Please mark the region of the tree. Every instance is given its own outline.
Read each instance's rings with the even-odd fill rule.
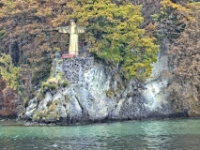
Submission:
[[[48,77],[50,73],[51,64],[51,60],[55,51],[62,49],[59,47],[66,48],[66,44],[60,43],[58,40],[60,35],[53,32],[45,31],[51,27],[51,20],[58,15],[62,6],[61,6],[63,2],[59,1],[54,3],[52,0],[38,1],[40,0],[33,0],[29,1],[25,0],[1,0],[0,21],[1,19],[0,30],[0,41],[1,43],[0,48],[0,52],[8,54],[12,57],[13,64],[17,66],[22,65],[27,65],[31,67],[32,73],[32,82],[35,86],[40,83]]]
[[[148,77],[151,73],[151,64],[157,60],[158,46],[154,44],[152,39],[145,35],[145,30],[139,28],[139,24],[143,22],[143,18],[141,15],[141,6],[135,6],[128,0],[117,3],[113,2],[110,0],[94,0],[86,1],[88,0],[79,1],[73,0],[67,4],[72,11],[72,15],[68,18],[64,17],[63,19],[57,18],[53,21],[55,26],[59,25],[58,23],[59,21],[61,25],[66,20],[64,19],[74,18],[78,19],[79,24],[87,26],[87,39],[88,47],[89,51],[95,55],[99,58],[103,59],[106,63],[111,65],[116,64],[120,64],[122,72],[126,78],[136,77],[143,80]]]
[[[156,35],[158,40],[163,39],[163,37],[166,37],[172,42],[173,39],[179,38],[181,32],[183,32],[186,25],[184,23],[191,19],[191,15],[190,14],[191,10],[188,6],[186,1],[179,1],[165,0],[161,0],[161,5],[160,12],[153,15],[152,14],[152,18],[157,22],[157,27]]]
[[[17,67],[13,66],[12,61],[10,56],[5,54],[1,54],[3,55],[0,58],[0,74],[2,78],[6,83],[6,86],[14,90],[19,90],[19,81],[20,67]]]
[[[170,76],[170,82],[171,82],[168,88],[171,94],[171,99],[181,104],[181,107],[185,109],[190,109],[194,112],[198,109],[200,108],[200,66],[200,30],[200,13],[199,9],[200,3],[199,5],[195,4],[188,4],[188,7],[190,7],[192,11],[190,15],[192,19],[188,20],[185,24],[186,25],[184,30],[180,35],[179,39],[174,40],[173,44],[170,45],[169,55],[170,61],[170,65],[173,66],[171,72],[169,72]]]

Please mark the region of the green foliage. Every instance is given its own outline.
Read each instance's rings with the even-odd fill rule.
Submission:
[[[50,77],[47,81],[42,83],[42,87],[41,87],[43,92],[48,91],[53,91],[59,88],[63,87],[67,87],[69,84],[69,82],[64,78],[60,78],[59,76],[57,77]]]
[[[117,89],[110,88],[110,89],[106,91],[106,96],[110,98],[110,97],[114,96],[118,96],[120,92],[122,87],[120,87]]]
[[[70,83],[66,80],[65,80],[61,82],[61,86],[63,87],[67,87],[69,84]]]
[[[34,113],[33,117],[33,121],[37,121],[41,119],[43,119],[48,115],[43,111],[38,111]]]
[[[59,115],[58,115],[56,110],[58,101],[50,101],[49,103],[48,101],[47,107],[48,105],[48,109],[47,110],[43,110],[35,112],[33,116],[33,120],[36,121],[42,120],[46,121],[57,120],[59,119]]]
[[[160,41],[165,37],[166,37],[171,41],[169,42],[173,42],[174,39],[178,39],[180,35],[184,30],[186,26],[186,24],[189,19],[190,22],[193,18],[191,15],[191,10],[192,10],[189,5],[187,0],[183,1],[175,1],[167,0],[163,0],[160,2],[161,4],[160,12],[155,14],[151,16],[154,21],[156,21],[157,29],[154,33],[154,36],[158,39],[156,40]]]
[[[52,112],[51,112],[47,115],[46,119],[47,121],[51,121],[52,119],[52,121],[57,120],[59,120],[59,115],[54,111]]]
[[[182,4],[185,4],[187,2],[179,3],[178,2],[176,3],[170,0],[162,0],[161,3],[163,11],[164,10],[169,9],[173,10],[171,9],[175,9],[181,11],[185,11],[186,10],[186,6],[185,8]]]
[[[190,5],[191,8],[189,9],[192,9],[192,7],[199,7],[200,5],[200,1],[198,0],[197,1],[193,1]]]
[[[113,94],[114,96],[115,91],[112,89],[110,89],[106,91],[106,96],[110,98]]]
[[[127,78],[132,77],[140,77],[142,78],[148,75],[149,66],[145,65],[141,68],[137,65],[134,67],[129,66],[135,63],[143,63],[143,58],[147,56],[146,51],[146,46],[142,39],[148,37],[145,37],[143,29],[139,29],[139,26],[143,19],[140,12],[141,6],[135,6],[128,0],[114,2],[110,0],[80,0],[82,1],[72,0],[67,2],[47,0],[43,1],[35,0],[28,1],[16,0],[13,1],[1,0],[2,5],[0,12],[0,16],[3,20],[0,27],[0,39],[2,39],[0,52],[9,51],[8,44],[8,40],[11,46],[16,42],[19,47],[19,53],[21,57],[20,64],[28,64],[32,70],[31,82],[34,86],[49,78],[50,66],[54,51],[61,50],[66,50],[68,46],[67,42],[69,37],[67,34],[61,35],[56,32],[48,31],[53,26],[61,26],[66,25],[70,18],[75,18],[79,20],[79,25],[83,25],[87,26],[87,34],[80,37],[82,41],[87,38],[88,48],[94,55],[104,59],[107,64],[113,64],[120,63],[122,67],[121,71]],[[152,54],[156,57],[158,49],[158,45],[151,45]],[[133,76],[142,69],[144,75],[138,74],[138,76]],[[131,63],[125,60],[130,53]],[[150,56],[149,60],[150,64],[156,60]],[[131,52],[133,48],[140,55]],[[15,50],[13,46],[12,52],[14,55]],[[149,38],[150,43],[153,43],[153,40]]]
[[[41,91],[37,91],[35,92],[36,94],[35,95],[37,99],[38,102],[42,100],[44,97],[45,96],[43,92]]]
[[[29,99],[30,98],[26,97],[24,99],[23,97],[23,102],[24,108],[28,107]]]
[[[17,67],[13,66],[11,57],[9,56],[11,55],[2,54],[2,56],[0,58],[0,74],[3,79],[6,83],[6,86],[13,89],[18,91],[19,89],[19,79],[20,71],[20,67]]]
[[[42,84],[42,89],[45,90],[52,90],[50,91],[55,90],[58,88],[56,84],[52,83],[45,82],[43,83]]]
[[[0,29],[0,40],[1,40],[6,37],[8,33],[7,34],[6,30],[2,29],[1,31]]]
[[[49,107],[48,109],[48,113],[53,112],[51,111],[56,111],[57,106],[58,102],[57,100],[55,101],[53,101]]]
[[[159,17],[159,14],[155,14],[151,15],[151,16],[154,21],[158,21]]]
[[[43,81],[49,78],[50,74],[51,66],[51,59],[52,58],[48,57],[48,53],[47,52],[43,52],[43,57],[39,58],[35,58],[33,57],[30,59],[30,61],[32,61],[32,60],[31,59],[35,59],[37,60],[33,60],[34,61],[31,63],[32,75],[33,73],[32,82],[34,84],[42,83],[40,82]]]
[[[135,6],[129,1],[125,1],[122,5],[118,5],[110,0],[104,0],[78,1],[72,0],[68,5],[73,9],[72,18],[78,18],[79,24],[87,26],[87,41],[90,52],[96,54],[99,58],[104,59],[106,63],[111,65],[119,63],[123,66],[121,70],[125,77],[129,78],[136,77],[142,79],[148,77],[151,72],[151,64],[156,61],[156,59],[159,47],[153,43],[152,39],[144,35],[145,31],[139,28],[139,24],[143,22],[143,18],[141,14],[141,6]],[[55,19],[54,22],[58,22]]]
[[[181,1],[177,2],[174,2],[170,0],[161,0],[161,4],[160,19],[168,19],[170,18],[172,20],[176,20],[178,23],[182,22],[182,23],[186,22],[191,19],[191,14],[190,16],[191,10],[191,9],[189,5],[189,0],[186,0],[182,2]]]

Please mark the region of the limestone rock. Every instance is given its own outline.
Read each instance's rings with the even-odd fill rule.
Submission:
[[[76,58],[73,60],[66,60],[62,61],[62,69],[65,74],[66,78],[70,81],[70,85],[64,88],[61,88],[52,93],[53,92],[47,92],[44,98],[38,102],[34,99],[30,101],[25,113],[27,118],[37,119],[35,121],[41,120],[45,122],[61,122],[65,124],[89,122],[107,120],[112,120],[137,119],[150,117],[159,116],[166,116],[172,113],[170,107],[169,103],[163,98],[168,95],[162,95],[162,88],[166,87],[167,81],[163,80],[158,84],[157,80],[150,80],[145,84],[146,88],[141,90],[137,86],[137,82],[133,80],[128,81],[124,81],[118,72],[118,65],[114,68],[110,69],[102,64],[98,63],[94,63],[93,58]],[[155,91],[156,95],[152,95],[150,91],[149,84],[159,88],[160,91]]]

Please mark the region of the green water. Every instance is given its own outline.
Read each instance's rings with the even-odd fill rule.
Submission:
[[[200,119],[184,119],[182,120],[173,120],[151,121],[140,121],[142,122],[135,121],[115,123],[99,124],[79,126],[54,126],[50,127],[44,126],[25,126],[18,124],[6,122],[0,122],[0,150],[135,150],[149,150],[153,149],[158,150],[200,150]]]

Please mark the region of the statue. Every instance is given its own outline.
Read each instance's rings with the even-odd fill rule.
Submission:
[[[85,31],[85,27],[78,27],[72,18],[70,21],[71,26],[70,24],[70,26],[60,27],[55,28],[56,31],[57,29],[59,33],[69,33],[70,35],[69,53],[70,54],[77,56],[78,56],[78,34],[80,33],[84,33]]]

